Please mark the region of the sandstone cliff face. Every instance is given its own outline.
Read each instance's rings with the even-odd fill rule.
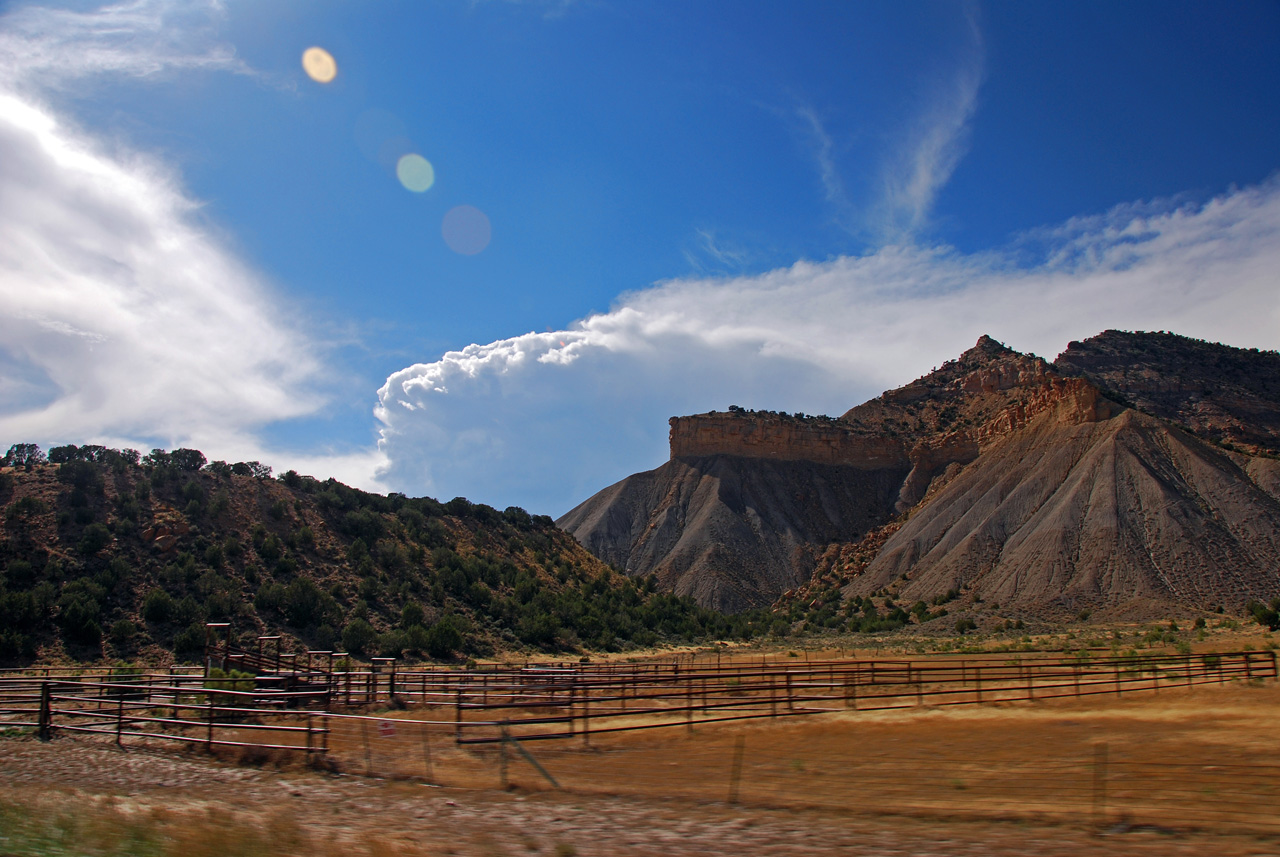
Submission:
[[[846,424],[831,419],[794,417],[786,415],[739,411],[670,418],[670,454],[672,459],[726,455],[784,461],[804,461],[874,470],[905,465],[908,459],[906,442],[897,438],[858,433]]]
[[[1070,348],[1054,364],[1010,350],[988,337],[928,375],[830,419],[737,411],[671,419],[671,461],[657,470],[631,477],[588,500],[559,522],[596,554],[636,575],[656,573],[665,586],[726,610],[764,603],[808,578],[816,556],[858,556],[856,567],[845,564],[846,594],[859,596],[891,586],[899,598],[928,599],[951,589],[1032,612],[1063,612],[1081,606],[1136,614],[1158,605],[1233,606],[1280,588],[1280,462],[1214,446],[1178,427],[1180,422],[1213,441],[1231,439],[1254,452],[1280,440],[1280,356],[1243,351],[1165,335],[1153,345],[1145,334],[1108,333]],[[1211,410],[1202,401],[1212,378],[1220,395]],[[1239,366],[1261,367],[1259,379],[1241,380]],[[874,531],[874,545],[850,549],[863,535]],[[1137,395],[1138,412],[1122,404]]]

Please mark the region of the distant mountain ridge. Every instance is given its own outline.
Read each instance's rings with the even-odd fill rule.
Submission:
[[[842,578],[847,596],[861,596],[887,588],[924,600],[952,590],[1046,614],[1088,608],[1132,613],[1178,605],[1205,607],[1275,594],[1280,564],[1280,462],[1271,457],[1280,449],[1280,355],[1201,342],[1172,334],[1110,332],[1073,344],[1053,363],[1009,349],[986,335],[955,361],[832,419],[737,410],[671,419],[671,461],[654,471],[627,478],[580,505],[557,522],[597,555],[635,575],[657,574],[660,585],[728,611],[768,603],[819,571]],[[879,542],[873,554],[855,547],[873,529]]]

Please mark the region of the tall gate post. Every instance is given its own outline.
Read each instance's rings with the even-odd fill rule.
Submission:
[[[46,680],[41,682],[41,689],[40,706],[38,720],[38,736],[40,741],[47,742],[51,739],[51,697],[50,682]]]

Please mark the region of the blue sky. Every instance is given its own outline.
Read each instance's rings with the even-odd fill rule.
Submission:
[[[191,2],[140,0],[112,5],[12,3],[0,7],[0,441],[201,447],[211,458],[257,459],[372,489],[470,499],[557,515],[613,481],[664,461],[668,416],[737,405],[834,415],[967,349],[983,333],[1045,357],[1105,328],[1166,329],[1243,346],[1280,346],[1280,7],[1273,3],[633,2]],[[396,162],[408,153],[430,161],[434,183],[417,193],[397,179]],[[326,84],[307,77],[300,58],[312,46],[332,55],[338,74]]]

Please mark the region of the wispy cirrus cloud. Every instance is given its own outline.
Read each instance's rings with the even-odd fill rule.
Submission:
[[[971,43],[955,69],[935,84],[933,95],[882,169],[879,201],[870,209],[871,225],[881,243],[897,243],[914,240],[927,226],[938,194],[947,183],[967,150],[969,126],[976,110],[985,66],[982,36],[974,15],[970,13],[966,18]]]
[[[60,89],[73,82],[110,74],[150,79],[174,72],[198,70],[254,75],[254,71],[240,59],[230,45],[217,39],[217,25],[223,16],[222,4],[213,1],[182,3],[171,0],[136,0],[84,11],[36,6],[20,6],[0,18],[0,78],[8,84],[43,90]]]
[[[834,142],[817,111],[811,106],[803,105],[796,108],[795,113],[802,123],[804,129],[812,140],[811,153],[824,193],[825,200],[834,206],[842,213],[846,211],[850,205],[834,155]]]
[[[175,167],[116,142],[104,143],[51,104],[89,90],[104,75],[154,82],[192,71],[254,74],[217,35],[221,5],[140,0],[84,11],[25,6],[0,18],[0,326],[0,438],[16,441],[198,446],[214,457],[268,460],[282,466],[312,466],[368,486],[381,458],[375,449],[297,456],[264,448],[257,431],[270,423],[313,414],[324,404],[322,355],[307,330],[288,322],[270,282],[238,258],[200,214],[200,202],[187,192]]]
[[[893,245],[859,256],[796,265],[750,277],[676,279],[621,297],[614,309],[562,329],[474,345],[391,374],[378,396],[387,485],[561,513],[612,481],[665,460],[666,417],[736,404],[760,408],[836,413],[931,370],[988,333],[1021,350],[1053,356],[1068,343],[1108,328],[1169,330],[1243,346],[1280,347],[1280,298],[1273,273],[1280,268],[1280,179],[1195,204],[1168,201],[1118,207],[1103,215],[1078,219],[1027,236],[1004,249],[969,256],[945,247]]]

